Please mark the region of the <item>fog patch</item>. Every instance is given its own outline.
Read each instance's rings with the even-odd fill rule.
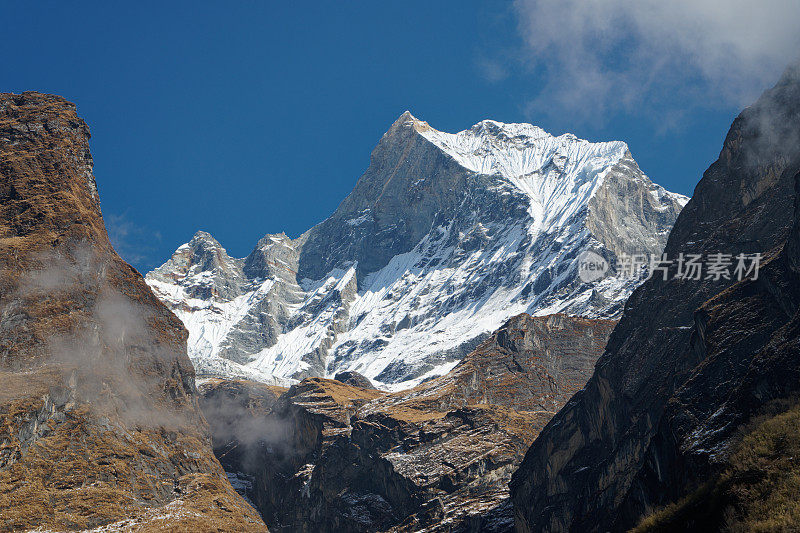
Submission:
[[[211,427],[215,452],[224,466],[238,469],[245,472],[254,472],[267,456],[279,458],[290,451],[287,447],[294,437],[294,426],[272,410],[272,405],[253,395],[243,385],[233,393],[219,389],[206,391],[201,401],[202,410]]]

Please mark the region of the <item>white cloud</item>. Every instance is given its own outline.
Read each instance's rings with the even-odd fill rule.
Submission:
[[[531,105],[531,111],[559,110],[597,117],[618,110],[631,111],[643,106],[656,112],[699,105],[742,105],[751,101],[765,88],[773,83],[786,65],[800,57],[800,1],[795,0],[580,0],[516,0],[515,6],[528,60],[533,68],[542,70],[547,80],[545,87]]]

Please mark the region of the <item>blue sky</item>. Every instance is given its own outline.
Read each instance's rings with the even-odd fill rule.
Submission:
[[[159,264],[198,229],[209,231],[235,256],[245,256],[261,235],[283,231],[293,237],[326,218],[349,192],[367,166],[372,148],[386,129],[406,109],[440,130],[455,132],[486,118],[509,122],[532,122],[557,135],[568,131],[591,140],[625,140],[645,173],[668,189],[690,195],[703,170],[716,158],[729,125],[746,99],[768,86],[780,72],[780,58],[739,94],[719,96],[714,73],[701,64],[683,74],[640,76],[641,65],[654,63],[643,53],[631,60],[622,40],[597,52],[592,40],[609,28],[593,28],[583,40],[583,52],[557,34],[542,40],[540,2],[461,2],[270,2],[4,3],[0,15],[0,92],[31,90],[59,94],[76,103],[92,132],[91,146],[104,215],[121,254],[143,272]]]

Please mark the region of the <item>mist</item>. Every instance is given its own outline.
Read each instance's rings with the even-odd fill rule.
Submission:
[[[107,275],[115,268],[88,243],[81,243],[62,250],[49,251],[36,255],[35,266],[22,277],[10,301],[41,301],[49,299],[78,303],[68,312],[82,317],[68,327],[52,329],[41,349],[40,363],[56,368],[61,372],[64,392],[72,404],[88,405],[95,416],[109,419],[118,418],[127,424],[142,428],[177,430],[199,423],[193,405],[194,390],[185,396],[165,395],[165,384],[181,377],[175,375],[176,360],[185,354],[185,348],[158,337],[154,323],[160,310],[149,305],[142,305],[113,286]],[[221,395],[208,398],[197,404],[210,424],[215,443],[233,443],[242,462],[251,465],[258,461],[264,446],[281,452],[291,430],[287,423],[265,410],[255,409],[238,399]],[[183,393],[194,386],[182,382],[179,386]]]
[[[193,386],[187,357],[184,372],[175,369],[186,352],[181,343],[159,334],[155,325],[166,311],[138,301],[115,286],[119,281],[109,279],[110,273],[119,267],[88,243],[80,243],[36,254],[29,269],[20,278],[15,291],[6,297],[9,308],[38,309],[35,315],[16,327],[36,332],[39,343],[29,343],[22,349],[40,365],[59,369],[73,404],[88,405],[95,416],[118,417],[127,423],[149,428],[178,428],[198,423],[190,400]]]

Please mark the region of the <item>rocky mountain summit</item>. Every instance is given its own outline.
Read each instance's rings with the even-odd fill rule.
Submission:
[[[267,531],[258,513],[235,492],[212,451],[208,427],[199,409],[192,365],[186,353],[187,332],[179,320],[155,297],[141,276],[113,252],[103,223],[88,144],[89,129],[76,113],[75,106],[59,97],[28,92],[20,95],[0,93],[0,531],[62,531],[83,530],[128,531]]]
[[[211,423],[215,450],[226,469],[242,481],[238,488],[256,505],[273,531],[312,532],[431,531],[507,531],[513,526],[507,483],[529,445],[548,420],[587,380],[616,322],[612,320],[575,318],[560,314],[534,318],[524,314],[513,318],[445,375],[403,392],[388,393],[369,387],[369,381],[353,373],[338,376],[355,385],[322,378],[307,378],[288,389],[242,380],[208,379],[201,385],[203,410]]]
[[[331,377],[342,371],[358,372],[385,389],[400,390],[445,374],[509,318],[523,312],[540,315],[562,312],[592,317],[616,317],[639,280],[614,275],[619,254],[660,253],[669,230],[686,200],[652,183],[639,168],[623,142],[590,143],[569,134],[556,137],[528,124],[506,124],[487,120],[457,134],[442,133],[406,112],[393,124],[372,152],[368,169],[331,217],[294,240],[283,234],[265,235],[247,258],[232,258],[210,234],[199,231],[189,243],[180,246],[168,262],[146,276],[155,293],[179,316],[189,330],[189,354],[199,374],[244,378],[287,385],[309,376]],[[610,262],[613,275],[587,284],[577,277],[577,256],[591,248]]]
[[[674,264],[668,281],[656,276],[634,291],[589,383],[549,423],[533,444],[511,484],[517,531],[622,531],[637,525],[647,514],[659,511],[639,525],[641,531],[759,531],[796,530],[800,525],[796,502],[798,472],[796,460],[798,374],[800,355],[797,316],[800,293],[797,199],[795,188],[800,168],[800,66],[790,67],[779,82],[736,118],[725,140],[719,159],[706,171],[670,234],[665,252],[674,258],[680,253],[763,253],[765,260],[757,279],[676,279]]]

